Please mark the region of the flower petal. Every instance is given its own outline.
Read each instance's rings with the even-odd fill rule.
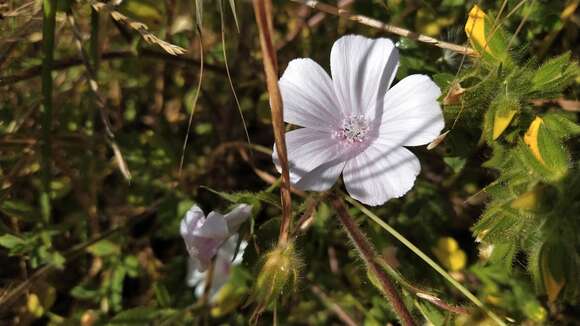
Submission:
[[[279,85],[282,96],[284,111],[284,120],[289,123],[318,130],[325,130],[332,131],[338,126],[341,120],[341,116],[334,92],[332,81],[324,69],[314,61],[310,59],[295,59],[290,62],[279,82]]]
[[[241,204],[236,206],[233,210],[224,216],[228,227],[229,234],[237,232],[241,224],[250,217],[251,213],[252,207],[253,206],[245,204]]]
[[[389,147],[381,144],[373,143],[363,152],[350,160],[346,164],[343,174],[344,183],[349,194],[354,198],[365,204],[373,206],[380,205],[392,198],[397,198],[402,196],[412,188],[415,180],[420,171],[420,163],[416,156],[408,150],[403,147]]]
[[[199,206],[193,205],[187,212],[185,218],[182,219],[180,226],[180,232],[181,236],[185,238],[188,234],[192,232],[197,226],[205,220],[205,215]]]
[[[399,61],[399,54],[392,41],[386,38],[372,39],[356,35],[348,35],[341,38],[335,42],[332,48],[330,61],[332,78],[337,99],[345,115],[364,115],[369,119],[379,118],[382,107],[381,102],[385,94],[396,74]]]
[[[341,148],[340,144],[337,140],[333,139],[331,133],[306,128],[302,128],[286,133],[286,142],[288,155],[291,183],[295,184],[304,176],[322,164],[333,161],[339,157]],[[277,152],[274,145],[273,160],[278,171],[281,172]]]
[[[390,89],[385,96],[382,120],[379,130],[379,137],[377,141],[394,146],[416,146],[426,144],[434,140],[440,133],[444,126],[444,120],[441,108],[437,100],[441,93],[439,88],[427,75],[410,75],[402,80]]]
[[[336,160],[321,165],[302,177],[295,185],[296,188],[307,191],[325,191],[331,188],[336,182],[340,174],[343,170],[346,162],[342,160]]]
[[[197,236],[215,239],[217,239],[221,242],[226,239],[230,235],[228,231],[228,226],[225,219],[223,215],[212,211],[208,216],[202,226],[194,231],[194,235]]]

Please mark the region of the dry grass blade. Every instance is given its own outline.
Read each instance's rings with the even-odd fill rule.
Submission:
[[[33,1],[30,1],[14,9],[9,11],[3,12],[4,8],[9,6],[6,4],[0,4],[0,19],[3,18],[14,17],[27,16],[31,16],[35,15],[41,10],[36,8],[35,3],[37,2]]]
[[[259,31],[263,63],[267,82],[267,87],[270,100],[272,121],[274,132],[275,144],[282,172],[281,199],[283,209],[279,240],[280,245],[285,245],[288,241],[291,224],[291,196],[287,152],[285,138],[285,131],[283,117],[283,110],[282,99],[278,84],[278,69],[276,51],[273,44],[272,3],[268,0],[262,1],[258,0],[254,0],[253,4],[255,16]]]
[[[378,20],[366,16],[353,14],[345,10],[314,0],[291,0],[293,1],[310,7],[317,10],[333,15],[343,17],[352,21],[390,33],[418,41],[436,46],[440,48],[449,50],[466,55],[474,57],[478,57],[478,54],[474,49],[467,47],[439,40],[432,37],[414,32],[397,26],[386,24]]]
[[[247,126],[235,88],[232,80],[228,63],[227,52],[226,48],[225,35],[225,29],[224,14],[223,9],[222,0],[219,0],[218,2],[220,17],[221,29],[221,33],[222,51],[224,58],[224,62],[228,79],[229,85],[233,95],[239,114],[241,118],[243,127],[248,144],[251,144],[251,142]]]
[[[180,55],[188,52],[183,48],[181,47],[162,40],[148,30],[147,25],[132,19],[115,10],[112,5],[99,2],[92,0],[87,1],[96,11],[108,13],[114,20],[125,25],[138,32],[145,41],[150,44],[154,44],[159,46],[166,52],[172,55]]]
[[[87,53],[82,46],[82,36],[80,30],[77,25],[73,15],[69,14],[67,17],[73,31],[77,48],[80,53],[82,61],[86,68],[86,77],[89,83],[89,87],[96,99],[96,103],[100,113],[101,119],[105,127],[107,138],[112,150],[119,169],[127,181],[131,181],[131,174],[122,153],[115,140],[114,134],[112,130],[110,122],[106,113],[106,101],[100,92],[98,84],[96,80],[96,76],[94,68],[91,63]]]
[[[203,79],[204,65],[204,51],[202,30],[200,25],[197,25],[200,53],[199,74],[197,86],[195,95],[193,101],[192,107],[192,111],[189,116],[187,129],[183,145],[182,146],[182,152],[179,165],[178,176],[181,177],[182,172],[184,163],[185,155],[189,138],[192,123],[200,93]]]

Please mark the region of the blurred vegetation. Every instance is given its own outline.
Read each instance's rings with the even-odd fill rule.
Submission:
[[[47,47],[42,35],[51,32],[39,0],[7,0],[0,7],[0,324],[106,325],[179,324],[247,324],[254,309],[251,292],[265,254],[277,240],[281,214],[276,173],[270,155],[273,137],[257,30],[250,2],[243,1],[153,0],[96,1],[44,0],[45,5],[55,4],[54,47]],[[413,190],[402,197],[371,211],[432,258],[495,313],[517,324],[575,324],[579,323],[580,217],[579,70],[576,60],[580,54],[578,0],[467,1],[463,0],[396,0],[350,1],[347,10],[453,43],[471,45],[481,57],[471,58],[409,39],[391,35],[287,1],[274,0],[274,25],[280,72],[293,57],[310,57],[328,68],[330,48],[337,38],[350,33],[394,39],[402,55],[397,80],[413,73],[429,74],[440,86],[448,134],[435,149],[412,148],[422,161],[422,171]],[[322,194],[294,195],[295,222],[306,212],[314,214],[311,226],[296,239],[295,249],[302,262],[295,290],[283,292],[277,303],[263,303],[259,324],[323,325],[345,323],[344,313],[357,324],[382,325],[396,320],[391,308],[366,274],[363,265],[338,223],[333,209]],[[209,306],[199,304],[193,289],[186,286],[187,253],[179,233],[179,221],[192,204],[223,211],[236,202],[252,203],[254,215],[239,233],[248,243],[243,260]],[[437,324],[482,325],[495,324],[460,291],[354,205],[349,210],[388,264],[410,283],[455,306],[468,308],[468,314],[456,314],[404,292],[407,305],[418,319]],[[52,79],[50,109],[46,100],[47,79]],[[53,71],[47,70],[49,52],[54,52]]]

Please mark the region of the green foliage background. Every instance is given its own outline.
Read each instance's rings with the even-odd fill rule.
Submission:
[[[114,9],[135,21],[144,23],[155,36],[188,50],[183,56],[167,53],[158,41],[146,42],[133,24],[113,19],[109,11],[92,11],[89,1],[57,1],[52,117],[50,167],[49,211],[43,201],[42,132],[42,13],[39,1],[10,1],[0,8],[0,276],[0,324],[230,324],[247,324],[254,309],[250,294],[262,258],[277,240],[280,215],[276,177],[270,155],[273,139],[256,25],[250,3],[232,0],[223,2],[225,49],[218,1],[126,0]],[[449,134],[436,149],[413,148],[422,163],[422,171],[412,192],[372,211],[445,268],[491,310],[518,324],[578,324],[580,253],[580,194],[578,102],[579,73],[578,1],[478,1],[488,15],[488,28],[500,30],[491,36],[494,54],[474,59],[405,38],[389,35],[336,17],[320,15],[289,1],[274,1],[274,21],[280,73],[293,57],[310,57],[328,68],[331,44],[342,35],[353,33],[374,37],[387,36],[396,41],[402,55],[397,80],[413,73],[430,74],[446,94],[462,89],[456,98],[441,98]],[[337,304],[360,325],[383,325],[396,319],[388,304],[366,275],[363,264],[339,227],[332,207],[315,193],[306,198],[294,196],[295,220],[313,203],[317,203],[312,226],[297,238],[295,247],[303,263],[296,290],[284,292],[275,306],[267,306],[258,323],[325,325],[342,322],[332,308]],[[254,204],[254,217],[240,232],[249,243],[242,265],[237,267],[211,308],[198,305],[193,289],[185,286],[187,254],[178,232],[180,219],[194,202],[206,210],[225,210],[239,201]],[[406,280],[452,304],[469,308],[469,314],[457,316],[406,293],[405,298],[418,320],[427,318],[432,324],[486,325],[494,322],[413,253],[355,207],[349,209],[378,250]],[[348,10],[457,44],[469,44],[463,28],[474,2],[461,0],[425,1],[355,1]],[[114,137],[108,136],[97,99],[90,88],[68,15],[74,15]],[[454,238],[467,260],[457,268],[451,265],[453,249],[436,254],[443,238]],[[541,161],[525,136],[536,117],[543,119],[536,136]],[[504,114],[513,114],[505,130],[495,136],[494,126]],[[228,81],[224,51],[239,101],[238,109]],[[130,173],[130,180],[112,149],[116,143]],[[203,42],[203,81],[198,91],[200,72],[200,34]],[[187,150],[181,150],[192,114]],[[247,144],[241,110],[252,145]]]

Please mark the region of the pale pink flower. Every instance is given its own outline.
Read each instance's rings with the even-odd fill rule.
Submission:
[[[294,186],[303,190],[322,191],[330,189],[342,172],[346,191],[354,198],[368,205],[380,205],[392,198],[399,198],[411,189],[420,170],[420,164],[416,156],[403,146],[415,146],[427,144],[436,138],[444,127],[442,112],[437,100],[441,93],[439,87],[426,75],[409,75],[391,88],[399,63],[399,54],[391,40],[385,38],[371,39],[360,36],[351,35],[342,37],[333,44],[330,61],[332,79],[321,66],[312,60],[306,58],[291,60],[279,82],[283,100],[285,122],[304,127],[286,133],[291,182]],[[276,150],[272,157],[280,172]]]
[[[229,280],[234,267],[241,264],[244,252],[248,243],[243,240],[238,244],[239,235],[234,233],[219,249],[215,258],[215,264],[212,276],[210,295],[210,301],[214,301],[215,295]],[[188,262],[186,284],[191,287],[195,287],[195,293],[197,297],[201,297],[204,291],[207,278],[207,271],[199,271],[200,267],[197,261],[190,258]]]
[[[206,217],[202,210],[196,204],[191,208],[181,222],[180,228],[180,232],[185,242],[188,253],[196,265],[199,271],[205,271],[211,262],[212,258],[217,254],[218,250],[226,240],[237,232],[240,226],[251,214],[251,206],[246,204],[240,204],[229,213],[224,215],[217,212],[213,211]]]

